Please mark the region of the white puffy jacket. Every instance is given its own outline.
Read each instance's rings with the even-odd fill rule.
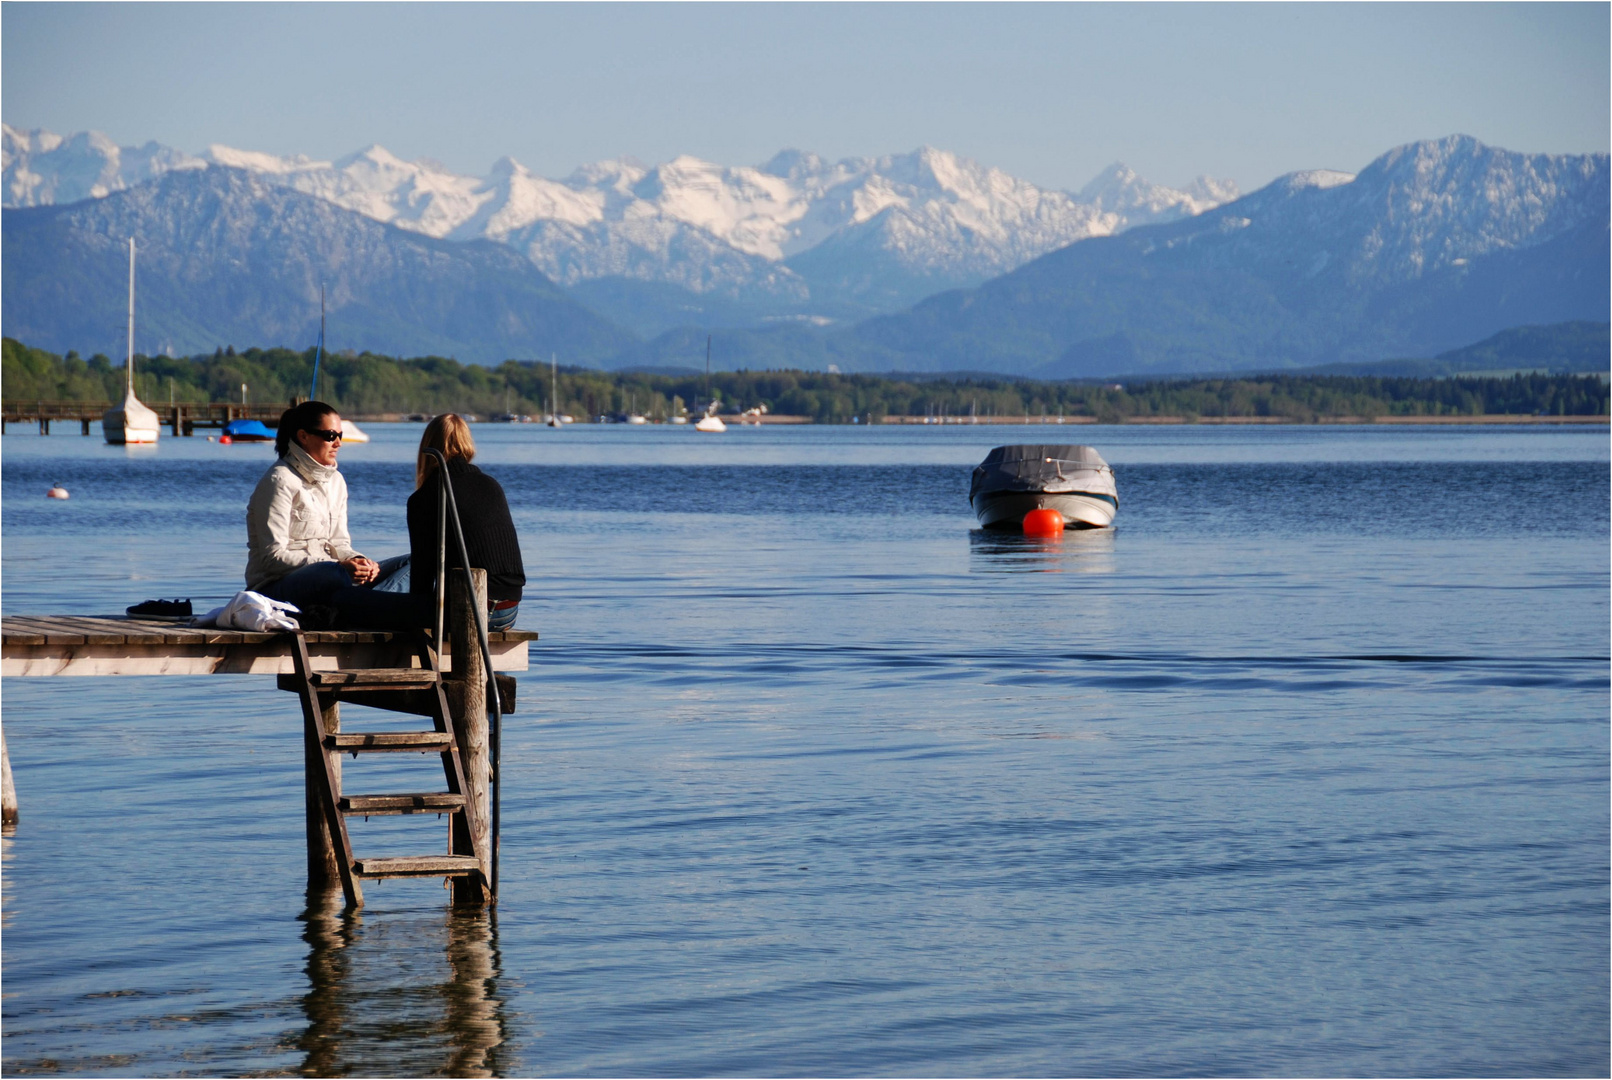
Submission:
[[[323,561],[343,561],[359,554],[352,546],[347,523],[347,488],[337,467],[320,465],[293,442],[288,451],[259,481],[248,503],[247,518],[249,556],[245,575],[247,588],[255,591],[302,567]]]

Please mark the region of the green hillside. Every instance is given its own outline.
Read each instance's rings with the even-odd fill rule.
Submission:
[[[1281,375],[1118,384],[1051,382],[1005,377],[930,378],[780,370],[712,373],[710,387],[727,412],[764,404],[770,413],[810,417],[819,423],[872,422],[885,416],[1086,417],[1108,422],[1161,417],[1263,417],[1313,421],[1334,417],[1519,415],[1606,415],[1609,388],[1598,376],[1540,373],[1502,377],[1427,378],[1327,375]],[[540,413],[545,411],[551,376],[548,365],[507,361],[495,369],[439,357],[399,359],[366,352],[325,357],[318,396],[348,413]],[[188,358],[136,357],[137,391],[148,404],[239,400],[242,383],[254,402],[284,402],[307,392],[312,374],[313,350],[253,349]],[[560,410],[583,419],[633,410],[662,418],[704,404],[706,379],[699,373],[630,373],[568,368],[558,374]],[[59,356],[6,338],[0,348],[5,400],[111,400],[122,391],[123,372],[106,357]]]

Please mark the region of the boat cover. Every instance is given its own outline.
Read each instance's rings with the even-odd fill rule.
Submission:
[[[222,433],[238,439],[252,439],[271,440],[275,439],[275,433],[260,421],[253,419],[239,419],[226,422]]]
[[[1114,496],[1116,492],[1111,469],[1094,448],[1082,445],[1023,444],[995,447],[973,472],[970,493],[971,502],[980,493],[1001,492],[1092,492]]]

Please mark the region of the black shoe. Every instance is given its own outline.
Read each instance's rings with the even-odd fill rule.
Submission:
[[[158,599],[146,601],[126,609],[127,615],[135,617],[189,617],[193,614],[191,600],[187,598],[182,600],[177,599],[169,600]]]

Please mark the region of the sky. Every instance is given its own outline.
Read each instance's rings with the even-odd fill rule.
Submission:
[[[560,178],[586,162],[630,156],[651,164],[686,153],[727,165],[760,164],[785,147],[833,158],[903,153],[924,144],[956,152],[1045,187],[1075,191],[1116,160],[1154,181],[1179,187],[1200,174],[1234,179],[1245,192],[1298,168],[1357,170],[1394,145],[1461,132],[1514,151],[1577,153],[1609,150],[1609,4],[1574,4],[392,4],[28,3],[0,3],[0,117],[16,128],[103,132],[124,146],[154,141],[195,153],[212,144],[331,160],[377,143],[406,159],[427,158],[478,176],[506,154],[539,174]]]

